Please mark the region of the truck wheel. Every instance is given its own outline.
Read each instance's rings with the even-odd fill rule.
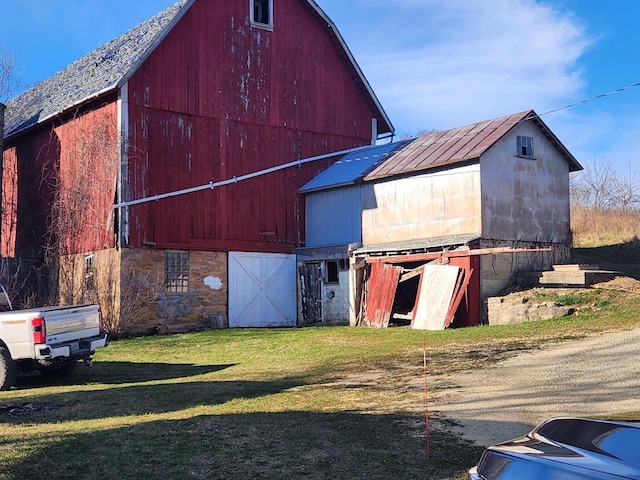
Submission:
[[[15,362],[12,358],[8,350],[4,347],[0,346],[0,390],[8,390],[15,383],[17,376],[17,366]]]
[[[67,363],[60,365],[55,366],[41,367],[39,370],[43,376],[54,378],[66,378],[70,376],[74,371],[78,362],[73,362],[71,363]]]

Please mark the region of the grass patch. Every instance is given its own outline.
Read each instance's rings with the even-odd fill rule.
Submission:
[[[605,306],[611,304],[612,300],[616,293],[612,291],[605,291],[601,289],[596,289],[590,290],[582,289],[565,293],[556,293],[551,290],[540,290],[533,293],[534,297],[540,300],[554,302],[566,306],[592,305]]]
[[[46,476],[58,479],[132,478],[139,479],[174,478],[276,479],[285,478],[376,478],[465,479],[467,470],[476,463],[482,450],[455,437],[444,422],[434,422],[430,431],[430,460],[425,459],[424,402],[422,387],[422,332],[401,328],[381,330],[339,327],[332,328],[225,330],[117,341],[97,354],[94,368],[81,368],[64,383],[53,384],[36,375],[20,378],[16,389],[0,393],[0,405],[31,403],[39,408],[25,415],[11,415],[0,410],[0,480],[30,480]],[[481,366],[535,345],[640,326],[640,301],[613,297],[604,309],[546,321],[504,326],[480,327],[426,333],[427,354],[431,375]]]

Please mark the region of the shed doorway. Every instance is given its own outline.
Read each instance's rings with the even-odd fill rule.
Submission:
[[[229,252],[229,327],[287,327],[296,325],[296,255],[238,252]]]
[[[303,320],[305,325],[315,324],[323,322],[323,305],[322,301],[324,280],[323,262],[308,262],[300,265],[299,271],[301,290],[301,296]]]

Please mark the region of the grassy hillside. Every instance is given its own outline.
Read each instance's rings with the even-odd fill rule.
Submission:
[[[627,276],[640,280],[640,212],[599,211],[585,208],[573,208],[571,214],[571,224],[574,240],[574,253],[575,261],[581,263],[597,264],[603,269],[620,271]]]

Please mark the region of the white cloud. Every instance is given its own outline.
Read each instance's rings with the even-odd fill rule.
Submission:
[[[388,39],[384,53],[359,55],[358,59],[400,134],[424,128],[443,129],[532,108],[540,113],[566,103],[580,96],[585,84],[578,61],[591,43],[584,26],[571,14],[561,11],[550,4],[528,0],[469,1],[397,0],[393,6],[403,10],[397,16],[410,19],[403,27],[398,26],[399,36]]]

